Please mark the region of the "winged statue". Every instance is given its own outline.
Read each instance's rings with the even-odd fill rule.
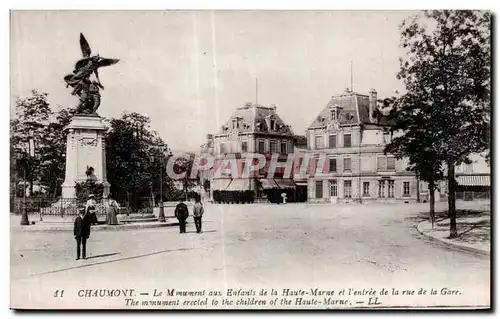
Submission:
[[[89,44],[83,34],[80,32],[80,45],[83,58],[76,62],[73,73],[65,76],[66,87],[73,87],[72,95],[75,95],[79,97],[79,103],[76,108],[76,113],[85,114],[95,114],[101,103],[101,99],[100,90],[104,88],[99,79],[98,69],[104,67],[116,64],[120,59],[116,59],[104,58],[97,55],[92,56],[92,52]]]

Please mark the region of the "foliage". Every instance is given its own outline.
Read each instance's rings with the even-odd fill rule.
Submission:
[[[49,188],[49,192],[55,196],[59,194],[65,177],[66,140],[66,134],[63,129],[69,124],[73,115],[73,110],[69,108],[64,108],[55,114],[55,119],[48,124],[43,138],[44,142],[39,150],[40,158],[40,179],[41,183]]]
[[[184,189],[184,193],[194,186],[199,184],[200,180],[200,174],[199,171],[195,178],[191,178],[191,175],[194,163],[194,154],[190,154],[189,159],[182,157],[176,158],[173,167],[174,173],[179,174],[185,173],[185,174],[182,180]]]
[[[76,193],[77,201],[81,203],[85,203],[87,201],[90,194],[94,194],[95,196],[96,201],[101,200],[103,196],[104,187],[102,183],[97,183],[93,180],[92,179],[88,179],[84,182],[82,182],[76,183],[75,188]]]
[[[46,129],[48,125],[51,112],[46,93],[41,93],[36,90],[32,90],[31,95],[25,98],[16,98],[15,105],[15,112],[16,118],[10,120],[11,136],[11,151],[14,156],[22,157],[24,160],[17,161],[13,166],[13,175],[22,178],[25,174],[30,186],[30,194],[33,190],[33,181],[39,177],[41,166],[40,167],[41,160],[39,156],[38,148],[44,148],[46,141],[44,137],[46,133]],[[24,154],[20,156],[15,154]]]
[[[161,179],[164,199],[173,186],[166,176],[165,167],[165,162],[167,155],[166,144],[155,131],[149,130],[150,119],[138,113],[124,113],[121,118],[114,118],[110,120],[110,130],[106,136],[107,179],[111,186],[111,192],[119,201],[127,201],[132,204],[132,209],[136,209],[135,204],[139,202],[141,197],[156,197],[153,193],[159,193]]]
[[[456,237],[455,203],[454,196],[454,166],[468,160],[468,156],[473,153],[479,153],[489,150],[490,92],[490,13],[465,10],[461,11],[427,11],[406,20],[401,26],[401,44],[407,53],[406,58],[400,60],[400,71],[397,76],[405,83],[406,93],[394,101],[394,108],[389,116],[395,121],[393,132],[399,133],[385,150],[409,157],[415,171],[419,172],[424,179],[431,180],[439,176],[443,163],[448,169],[450,229],[450,237]]]

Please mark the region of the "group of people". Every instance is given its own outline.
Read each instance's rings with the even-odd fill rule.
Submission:
[[[179,222],[180,233],[186,233],[186,221],[189,216],[189,210],[186,204],[182,201],[176,206],[175,211],[175,216]],[[198,194],[195,199],[195,203],[193,209],[193,217],[195,224],[197,234],[202,232],[202,218],[204,211],[203,205],[201,202],[201,198]]]
[[[79,260],[82,254],[83,259],[86,259],[86,244],[87,240],[90,236],[91,226],[99,224],[96,213],[97,207],[97,203],[93,194],[90,194],[85,206],[78,209],[79,214],[74,221],[74,235],[77,245],[77,255],[76,259]],[[106,224],[111,225],[118,225],[117,213],[120,207],[116,200],[115,201],[111,195],[107,195],[106,208],[107,215],[106,220]]]
[[[96,213],[97,203],[93,194],[91,194],[84,208],[79,208],[79,213],[74,222],[74,235],[77,245],[77,255],[76,259],[79,260],[81,255],[86,260],[86,243],[90,235],[92,225],[97,225],[98,223]],[[107,214],[106,221],[107,225],[118,225],[117,215],[120,208],[117,202],[113,199],[111,195],[108,195],[108,199],[106,207]],[[186,204],[182,201],[175,207],[175,216],[179,222],[180,233],[186,233],[186,221],[189,216],[189,210]],[[193,209],[193,216],[197,233],[202,233],[202,217],[204,213],[204,208],[201,202],[201,197],[198,195],[195,199],[195,203]]]

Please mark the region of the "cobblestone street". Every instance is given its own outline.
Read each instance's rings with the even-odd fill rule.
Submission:
[[[295,204],[279,205],[264,204],[246,205],[206,205],[202,234],[196,234],[191,217],[187,234],[178,234],[178,227],[172,227],[127,231],[93,232],[88,243],[89,259],[75,261],[74,240],[70,232],[34,232],[13,230],[11,234],[11,307],[38,304],[61,307],[73,305],[79,289],[115,288],[152,289],[150,287],[182,289],[275,288],[311,289],[372,288],[438,289],[447,288],[461,290],[460,296],[437,295],[434,304],[429,304],[429,298],[425,298],[425,304],[416,296],[385,301],[385,306],[426,305],[489,305],[490,265],[489,257],[454,250],[427,239],[418,233],[415,226],[427,216],[428,204],[373,204],[329,205]],[[78,303],[80,307],[119,307],[125,305],[119,299],[114,303],[108,299],[82,299]],[[53,298],[56,289],[65,289],[67,298]],[[468,205],[477,206],[477,203],[458,202],[458,208]],[[446,210],[446,203],[437,203],[437,210]]]

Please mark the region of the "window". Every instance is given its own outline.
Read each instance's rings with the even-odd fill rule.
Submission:
[[[320,174],[322,172],[322,168],[319,167],[319,157],[316,157],[314,163],[314,172],[316,173],[318,172],[318,168],[320,168],[320,172],[319,170]]]
[[[323,182],[321,181],[316,181],[316,198],[323,198]]]
[[[270,142],[270,152],[273,153],[277,153],[277,142],[272,140]]]
[[[344,180],[344,198],[351,198],[352,196],[352,182],[350,180],[346,180],[345,182]]]
[[[387,161],[386,157],[377,157],[377,169],[378,171],[382,171],[386,170],[387,162]]]
[[[336,108],[332,108],[334,109],[330,109],[330,119],[333,120],[337,120],[337,112]]]
[[[315,149],[319,149],[323,148],[323,137],[321,136],[316,136],[315,139]]]
[[[343,169],[345,171],[351,171],[351,158],[347,157],[345,157],[343,161],[344,166]]]
[[[286,154],[287,152],[287,142],[281,142],[280,147],[280,153],[282,154]]]
[[[387,170],[395,170],[395,158],[391,156],[388,156],[386,160],[387,164]]]
[[[351,142],[351,134],[344,134],[344,147],[351,147],[352,143]]]
[[[380,181],[379,182],[378,193],[378,197],[380,198],[384,198],[385,196],[385,182],[386,181],[382,180]]]
[[[303,161],[303,157],[300,157],[299,160],[299,170],[303,169],[302,168]]]
[[[377,171],[386,171],[395,170],[395,164],[396,162],[395,157],[391,156],[380,156],[378,157],[377,158]]]
[[[275,129],[275,120],[271,118],[270,121],[270,129],[274,131]]]
[[[403,196],[410,196],[410,182],[403,182]]]
[[[330,183],[330,197],[338,197],[338,193],[337,182],[336,180],[331,180]]]
[[[336,172],[337,170],[337,163],[336,158],[330,158],[329,161],[329,172]]]
[[[329,148],[336,148],[336,135],[334,134],[330,135],[329,136]]]
[[[259,140],[258,145],[259,154],[260,153],[265,153],[265,141],[261,140]]]
[[[370,196],[370,183],[368,182],[363,182],[363,196]]]
[[[248,150],[248,145],[246,141],[242,142],[241,146],[242,152],[247,152]]]
[[[220,143],[220,153],[222,154],[226,154],[227,150],[226,149],[225,143]]]
[[[388,197],[390,198],[394,198],[394,180],[389,180],[388,183]]]

